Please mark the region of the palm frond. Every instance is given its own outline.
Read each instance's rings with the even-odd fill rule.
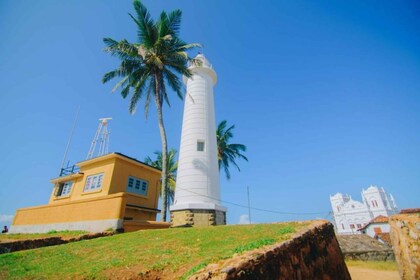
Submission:
[[[165,78],[166,81],[172,90],[176,92],[179,97],[179,98],[183,99],[182,88],[182,84],[179,78],[173,73],[169,70],[170,69],[165,68],[163,74]]]
[[[219,171],[222,167],[225,172],[226,178],[230,179],[231,175],[229,169],[229,165],[232,164],[240,171],[240,167],[236,162],[237,157],[248,161],[248,158],[240,153],[246,151],[246,146],[242,144],[231,144],[230,141],[233,136],[233,129],[236,127],[233,125],[227,128],[227,122],[228,121],[224,120],[219,123],[217,127],[216,134],[218,150],[218,155]]]
[[[179,35],[181,23],[182,13],[182,11],[178,9],[171,12],[167,15],[167,24],[170,31],[171,29],[172,34],[178,37]]]
[[[112,90],[112,92],[115,92],[118,88],[126,86],[129,81],[129,76],[126,76],[118,82],[114,87]]]
[[[122,60],[135,58],[137,55],[137,49],[138,47],[134,44],[129,43],[128,41],[124,39],[120,41],[113,40],[112,38],[103,38],[103,42],[108,46],[103,50],[108,53],[109,53],[113,56],[115,56]]]
[[[136,19],[133,15],[129,14],[132,19],[134,20],[138,27],[138,38],[140,42],[144,44],[148,47],[152,47],[154,40],[155,42],[155,37],[153,27],[154,29],[154,23],[146,7],[138,0],[134,0],[133,3],[137,16],[137,18]]]

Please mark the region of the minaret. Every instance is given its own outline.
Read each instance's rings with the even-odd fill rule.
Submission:
[[[181,139],[174,204],[170,207],[173,226],[187,225],[198,226],[205,226],[226,224],[226,208],[220,205],[220,190],[215,120],[213,90],[217,80],[216,74],[208,60],[200,53],[195,59],[200,60],[202,63],[193,63],[189,68],[193,77],[183,79],[186,86],[186,92]]]

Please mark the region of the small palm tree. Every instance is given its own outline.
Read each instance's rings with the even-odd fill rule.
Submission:
[[[233,135],[233,129],[235,128],[235,124],[226,129],[227,125],[227,121],[223,119],[218,125],[216,133],[218,152],[218,161],[219,171],[222,167],[224,169],[227,180],[231,177],[229,169],[229,164],[232,163],[240,172],[240,169],[236,162],[236,158],[241,158],[248,161],[247,157],[240,153],[246,151],[246,146],[242,144],[231,144],[229,143]]]
[[[121,95],[124,99],[132,93],[129,106],[129,113],[134,114],[138,101],[143,98],[145,102],[145,114],[147,118],[150,100],[154,100],[156,107],[162,146],[162,188],[161,192],[162,200],[162,220],[166,222],[167,184],[167,141],[163,118],[163,105],[164,101],[170,106],[166,88],[171,88],[182,100],[182,83],[179,77],[180,74],[191,78],[191,73],[188,68],[188,61],[195,61],[189,57],[186,51],[201,45],[198,44],[187,44],[179,38],[182,11],[178,10],[173,11],[168,14],[163,11],[156,22],[152,19],[146,7],[141,4],[139,0],[134,0],[133,4],[136,12],[136,16],[129,14],[137,26],[138,43],[131,43],[124,39],[119,41],[108,38],[103,39],[106,46],[105,51],[118,58],[121,62],[120,67],[103,75],[102,83],[105,83],[115,78],[121,78],[112,91],[121,90]]]
[[[169,211],[169,205],[173,204],[174,199],[176,183],[176,178],[178,163],[176,159],[176,155],[177,153],[176,149],[172,149],[168,151],[166,170],[167,170],[166,185],[167,186],[166,197],[167,201],[166,202],[167,207],[166,212]],[[158,151],[154,153],[157,159],[153,160],[149,157],[145,158],[145,163],[149,165],[162,170],[162,153]]]

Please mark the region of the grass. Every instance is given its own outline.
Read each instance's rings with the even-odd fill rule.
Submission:
[[[76,278],[101,279],[109,277],[109,273],[130,270],[140,275],[150,271],[163,271],[184,279],[209,264],[231,257],[235,254],[290,239],[291,234],[308,226],[304,223],[283,223],[279,224],[268,224],[224,226],[201,228],[177,228],[162,230],[151,230],[120,234],[112,236],[49,247],[0,255],[0,278],[13,279],[64,279]]]
[[[397,271],[398,269],[397,265],[395,261],[371,261],[351,260],[346,260],[346,265],[349,267],[354,267],[372,269],[376,270],[393,271]]]
[[[0,242],[7,242],[17,240],[39,239],[44,238],[53,237],[57,237],[70,238],[77,237],[84,234],[85,234],[89,233],[85,231],[70,231],[67,230],[63,231],[49,231],[48,233],[36,234],[4,234],[0,235]]]

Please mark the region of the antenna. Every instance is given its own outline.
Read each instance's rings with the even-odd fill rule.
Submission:
[[[113,119],[109,117],[107,118],[103,118],[99,119],[99,125],[94,137],[90,148],[87,156],[87,160],[92,158],[101,156],[108,153],[109,145],[109,135],[110,133],[107,128],[108,122],[108,121]],[[96,146],[99,141],[99,148],[98,152],[96,156],[95,155]]]
[[[66,161],[67,155],[71,142],[74,132],[77,122],[79,113],[80,111],[80,106],[79,104],[77,111],[76,110],[76,115],[74,120],[72,129],[66,146],[64,155],[62,161],[60,169],[60,177],[63,170],[65,161]]]

